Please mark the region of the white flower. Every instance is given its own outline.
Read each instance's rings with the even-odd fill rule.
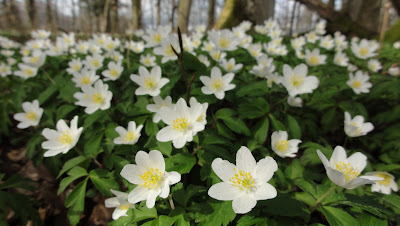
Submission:
[[[79,100],[74,104],[85,107],[85,113],[90,114],[91,114],[98,110],[98,109],[105,110],[109,108],[111,103],[110,104],[112,97],[112,92],[108,90],[108,86],[107,84],[103,84],[103,80],[99,80],[94,84],[94,88],[90,85],[85,85],[81,87],[81,88],[83,92],[78,92],[74,94],[74,97]]]
[[[98,54],[92,55],[94,56],[87,55],[84,62],[85,66],[95,71],[103,66],[103,63],[104,57]]]
[[[222,75],[221,70],[217,67],[213,67],[211,71],[211,75],[210,77],[206,76],[200,76],[200,79],[204,85],[201,90],[204,94],[208,95],[213,94],[219,99],[223,99],[225,96],[225,91],[227,91],[231,90],[235,88],[235,85],[230,83],[233,79],[234,75],[233,73],[229,73],[223,76]]]
[[[374,59],[370,59],[368,62],[368,67],[371,71],[376,72],[377,72],[382,69],[382,65],[381,64],[378,60]]]
[[[46,53],[39,50],[35,50],[37,51],[33,51],[32,56],[26,56],[22,57],[22,59],[24,63],[33,67],[39,68],[40,67],[45,63],[46,57]]]
[[[153,96],[154,104],[149,104],[145,107],[148,111],[156,113],[153,117],[153,121],[154,123],[158,123],[161,119],[160,114],[160,109],[164,107],[168,107],[169,108],[174,109],[175,105],[173,104],[172,103],[172,98],[169,96],[167,96],[164,100],[159,96],[155,96],[154,98]]]
[[[98,79],[99,81],[100,76],[96,75],[96,71],[92,70],[88,68],[83,68],[81,71],[73,74],[72,81],[75,82],[75,87],[81,87],[85,85],[91,85],[97,81]]]
[[[191,97],[189,101],[190,107],[192,109],[198,109],[196,108],[200,107],[195,105],[200,105],[202,108],[202,112],[200,116],[198,117],[196,121],[202,123],[204,125],[208,124],[207,123],[206,116],[206,112],[208,108],[208,103],[203,103],[203,104],[198,102],[195,97]]]
[[[167,126],[162,129],[157,133],[156,138],[159,141],[163,142],[172,141],[175,148],[182,148],[187,142],[191,142],[196,134],[200,131],[204,130],[205,127],[203,123],[198,121],[203,112],[203,105],[196,105],[190,108],[187,106],[186,101],[181,97],[176,104],[176,107],[173,109],[165,107],[160,109],[159,114],[162,120]]]
[[[21,63],[19,63],[18,66],[19,70],[15,71],[14,74],[24,79],[29,79],[27,78],[33,77],[37,75],[38,68],[34,67],[32,67],[28,65]]]
[[[397,41],[393,43],[393,47],[396,49],[400,49],[400,41]]]
[[[206,41],[204,42],[203,42],[202,46],[203,44],[203,46],[201,50],[206,52],[210,53],[215,47],[214,43],[210,41]]]
[[[236,59],[232,58],[227,61],[226,59],[222,59],[220,63],[220,64],[225,71],[234,73],[241,69],[243,65],[244,64],[236,64],[235,60]]]
[[[133,184],[139,185],[131,191],[128,196],[128,201],[133,204],[145,200],[147,208],[153,208],[157,197],[167,198],[170,192],[170,185],[178,183],[181,179],[181,175],[174,171],[170,172],[166,172],[164,159],[160,151],[156,150],[152,150],[148,154],[143,151],[140,151],[136,154],[135,159],[136,164],[129,164],[125,165],[120,174],[124,178]]]
[[[238,150],[236,157],[236,166],[228,161],[217,157],[212,163],[212,168],[215,173],[222,181],[222,182],[212,185],[208,191],[208,195],[213,198],[218,200],[225,201],[233,200],[232,207],[235,213],[244,214],[250,212],[255,207],[258,200],[263,200],[275,198],[277,195],[277,191],[271,184],[267,183],[272,177],[274,173],[278,168],[276,161],[271,157],[267,156],[256,163],[256,161],[247,147],[243,146]]]
[[[318,35],[324,35],[326,32],[325,27],[326,29],[326,21],[322,20],[318,22],[316,26],[315,31]]]
[[[128,124],[128,128],[126,129],[120,126],[116,127],[115,130],[120,136],[114,139],[114,143],[117,144],[127,144],[132,145],[136,143],[140,137],[141,134],[140,133],[143,127],[143,125],[139,125],[136,129],[136,124],[134,121],[130,121]]]
[[[323,49],[324,48],[328,50],[331,50],[334,46],[334,39],[333,41],[332,36],[328,35],[324,37],[320,40],[320,45]]]
[[[364,117],[360,115],[355,116],[352,120],[350,113],[349,112],[345,112],[344,130],[348,137],[357,137],[366,135],[368,133],[374,129],[374,127],[372,123],[368,122],[364,122]]]
[[[298,146],[300,142],[301,144],[301,140],[295,139],[288,140],[288,133],[285,131],[276,131],[272,133],[271,138],[271,146],[273,151],[279,156],[283,158],[287,157],[291,157],[292,158],[296,157],[296,153],[298,152]]]
[[[66,153],[75,146],[78,141],[82,131],[84,127],[77,128],[78,122],[78,116],[76,116],[71,120],[70,127],[68,127],[64,120],[59,120],[56,126],[57,130],[50,129],[46,128],[43,130],[42,135],[48,140],[42,143],[42,148],[49,150],[44,153],[44,157],[48,157],[57,155],[61,153],[65,154]]]
[[[226,53],[225,52],[221,52],[221,50],[215,49],[213,50],[210,52],[209,51],[210,56],[213,60],[217,61],[217,62],[225,58],[226,57]]]
[[[177,58],[176,54],[174,52],[171,46],[178,52],[180,51],[179,46],[178,39],[176,35],[169,35],[169,36],[162,40],[161,42],[161,46],[154,48],[153,51],[155,55],[159,55],[163,56],[162,61],[161,61],[163,64],[170,60],[176,60]]]
[[[218,30],[220,31],[213,30],[209,31],[209,40],[213,42],[218,49],[222,51],[231,51],[236,50],[239,43],[240,42],[238,38],[229,30],[227,29],[223,29],[225,30]]]
[[[198,55],[198,60],[203,63],[206,67],[209,67],[210,66],[210,62],[207,57],[208,56],[202,55]]]
[[[154,97],[159,95],[163,86],[169,82],[169,79],[165,78],[161,78],[162,72],[161,74],[161,69],[158,65],[152,68],[150,74],[149,72],[145,67],[141,66],[139,68],[139,75],[133,74],[130,77],[131,80],[139,85],[139,88],[136,89],[135,94],[138,95],[150,95]]]
[[[372,184],[383,179],[381,177],[373,176],[359,176],[365,167],[367,163],[367,158],[363,153],[357,152],[347,158],[346,151],[340,146],[336,146],[330,160],[329,161],[321,151],[317,149],[317,153],[323,164],[326,170],[326,172],[330,180],[337,185],[347,189],[353,189],[359,186],[366,184]]]
[[[351,45],[351,49],[355,56],[361,59],[366,59],[374,56],[378,54],[374,52],[378,49],[379,46],[380,45],[375,42],[366,40],[367,39],[362,39],[360,43],[358,45],[356,42],[352,42]]]
[[[372,85],[369,81],[369,76],[361,71],[360,70],[356,72],[355,77],[352,72],[349,75],[349,79],[346,83],[347,85],[351,87],[356,94],[367,93],[371,92],[370,91],[369,89],[373,86]]]
[[[326,56],[324,55],[320,55],[320,50],[317,48],[316,48],[311,51],[307,49],[305,51],[305,60],[308,65],[313,66],[325,64]]]
[[[299,94],[310,93],[312,93],[314,89],[318,88],[319,82],[319,81],[317,77],[311,75],[307,76],[308,67],[304,64],[297,65],[292,71],[292,69],[289,65],[285,64],[283,67],[283,76],[282,83],[285,87],[287,90],[290,96],[295,96]]]
[[[304,46],[306,42],[305,43],[305,38],[302,36],[297,38],[291,39],[291,45],[293,48],[293,49],[297,50],[301,50],[303,46]]]
[[[122,216],[128,216],[126,213],[130,208],[134,208],[134,205],[133,205],[127,201],[128,197],[128,194],[123,192],[118,191],[111,189],[110,188],[111,191],[116,197],[109,198],[105,200],[105,207],[108,208],[115,208],[112,215],[113,220],[116,220]]]
[[[337,52],[334,57],[334,60],[333,60],[336,65],[346,67],[350,64],[348,64],[349,59],[345,53],[341,52]]]
[[[118,79],[121,75],[121,74],[124,69],[122,66],[122,62],[121,61],[116,63],[112,61],[108,63],[108,70],[103,71],[102,74],[105,78],[104,81],[108,81],[110,80],[114,81]]]
[[[2,63],[0,63],[0,76],[3,77],[4,77],[11,74],[12,73],[11,71],[11,67],[9,65]]]
[[[148,55],[141,55],[140,58],[140,64],[141,62],[144,66],[148,67],[152,67],[156,66],[156,62],[155,64],[156,57],[150,54],[146,54]]]
[[[307,42],[311,43],[315,43],[318,39],[319,41],[319,37],[315,32],[311,31],[313,32],[310,32],[305,35],[307,39]]]
[[[21,122],[17,125],[18,128],[23,129],[27,128],[31,126],[36,126],[38,125],[43,113],[43,108],[41,108],[40,109],[38,100],[34,100],[31,102],[26,102],[22,103],[22,108],[24,111],[24,113],[17,113],[14,115],[14,119]]]
[[[262,56],[262,47],[261,43],[258,43],[254,44],[249,44],[247,48],[246,48],[252,57],[257,58],[261,56]]]
[[[31,34],[33,38],[38,39],[46,39],[50,37],[51,33],[50,31],[42,30],[34,30],[36,31],[32,31]]]
[[[303,103],[302,99],[299,97],[295,97],[289,96],[287,100],[288,105],[294,107],[302,107]]]
[[[392,67],[388,69],[388,73],[393,76],[399,76],[400,74],[400,67]]]
[[[151,29],[146,30],[147,35],[143,35],[143,38],[146,42],[146,46],[147,48],[151,47],[155,47],[161,45],[162,40],[165,40],[170,32],[170,28],[169,26],[161,27],[162,26],[158,27],[156,31],[155,31]]]
[[[399,191],[398,190],[398,186],[396,182],[395,181],[395,177],[387,172],[368,172],[370,173],[366,173],[366,175],[371,176],[375,176],[383,178],[383,180],[377,182],[371,186],[371,191],[374,192],[379,192],[383,194],[390,195],[392,190],[395,192]]]
[[[75,73],[79,73],[81,70],[83,66],[83,64],[81,60],[82,59],[76,58],[78,59],[72,59],[72,60],[68,62],[68,66],[67,71],[68,73],[74,75]]]
[[[89,47],[89,43],[86,41],[79,41],[77,44],[76,48],[77,52],[83,54],[87,54]]]
[[[276,83],[274,84],[278,85],[280,84],[282,79],[278,74],[276,71],[275,73],[271,73],[267,74],[266,78],[267,80],[268,87],[271,88],[273,83]]]
[[[145,45],[144,47],[144,42],[142,41],[138,41],[140,42],[132,42],[132,44],[129,49],[138,54],[138,53],[142,53],[144,51]]]

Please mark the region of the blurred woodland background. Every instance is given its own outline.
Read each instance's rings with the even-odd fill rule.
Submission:
[[[55,32],[72,32],[88,34],[102,32],[117,34],[124,34],[127,30],[134,31],[140,28],[154,28],[159,25],[166,25],[175,28],[179,26],[184,33],[197,25],[206,25],[208,29],[214,28],[218,29],[232,27],[244,20],[248,20],[254,23],[259,24],[270,18],[276,19],[283,30],[288,34],[303,33],[313,28],[320,19],[326,20],[328,25],[328,32],[341,31],[345,34],[372,38],[380,32],[386,6],[390,3],[388,7],[389,19],[388,26],[400,33],[400,0],[79,0],[78,0],[1,0],[0,11],[0,24],[1,34],[20,33],[25,33],[35,29],[46,29]]]

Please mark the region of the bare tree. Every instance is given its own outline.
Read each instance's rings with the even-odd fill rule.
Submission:
[[[13,0],[7,1],[8,0],[3,0],[3,12],[4,10],[6,21],[9,23],[4,23],[5,26],[7,26],[7,28],[11,28],[11,29],[15,28],[15,26],[19,27],[17,23],[17,20],[18,12],[15,6],[15,4]]]
[[[156,20],[157,26],[160,26],[161,18],[161,0],[157,0],[157,18]]]
[[[170,19],[171,29],[175,28],[174,27],[174,20],[175,12],[177,8],[175,0],[171,0],[172,4],[171,16]]]
[[[141,0],[132,0],[132,30],[135,31],[141,27]]]
[[[218,29],[225,28],[229,28],[237,25],[244,20],[248,20],[254,23],[259,24],[263,23],[267,18],[273,17],[274,11],[275,0],[225,0],[225,4],[220,16],[214,26],[214,28]]]
[[[52,7],[52,1],[50,0],[46,0],[46,15],[47,29],[50,30],[54,32],[56,28],[55,26],[53,14]]]
[[[36,29],[37,27],[37,22],[36,7],[35,0],[25,0],[25,4],[27,11],[29,19],[29,22],[31,26],[31,29]]]
[[[191,0],[180,0],[178,10],[178,20],[177,24],[180,29],[183,33],[187,33],[188,32],[188,28],[190,13],[191,4]]]
[[[110,3],[111,0],[105,0],[104,9],[103,7],[103,12],[100,16],[100,32],[105,32],[107,27],[108,15],[108,14]]]
[[[215,22],[215,5],[216,1],[214,0],[208,0],[208,19],[207,28],[208,30],[212,28]]]
[[[111,8],[110,13],[110,29],[111,33],[115,33],[118,32],[119,29],[118,28],[119,21],[118,14],[118,10],[119,4],[118,0],[112,0]]]

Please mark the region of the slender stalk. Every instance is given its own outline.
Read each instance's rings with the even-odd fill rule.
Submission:
[[[49,75],[42,67],[41,69],[42,71],[49,80],[54,84],[56,84],[56,83]]]
[[[200,146],[196,147],[197,148],[193,151],[192,155],[196,155],[196,154],[201,148],[201,146]]]
[[[169,198],[169,203],[172,210],[175,209],[174,203],[172,197],[172,195],[170,195]]]
[[[100,168],[104,168],[102,164],[99,162],[98,161],[98,160],[93,157],[89,157],[87,156],[82,152],[75,146],[74,148],[78,153],[80,155],[85,157],[86,159],[93,160],[94,163]]]
[[[343,146],[343,148],[345,148],[348,142],[348,138],[349,139],[347,135],[346,134],[345,140]]]
[[[331,193],[336,190],[337,185],[335,185],[330,188],[330,189],[317,199],[315,203],[309,208],[310,212],[311,213],[316,210],[316,209],[321,202]]]

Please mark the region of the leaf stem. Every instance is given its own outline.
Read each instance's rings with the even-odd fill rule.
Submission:
[[[42,67],[41,69],[42,71],[49,80],[54,84],[56,84],[56,83],[49,75]]]
[[[317,199],[315,203],[309,208],[310,212],[311,213],[316,210],[317,206],[331,193],[336,190],[337,186],[335,185],[330,188],[330,189]]]
[[[169,203],[172,210],[176,209],[175,208],[174,203],[172,197],[172,195],[170,195],[169,198]]]
[[[86,158],[86,159],[93,160],[94,163],[100,168],[104,168],[104,167],[100,162],[99,163],[97,159],[93,157],[89,157],[87,156],[75,146],[74,148],[78,153],[80,155]]]

